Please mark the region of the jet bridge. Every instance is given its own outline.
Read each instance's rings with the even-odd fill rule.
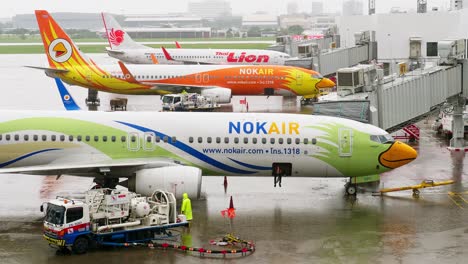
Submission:
[[[338,39],[339,42],[339,36],[330,37],[322,39],[293,42],[289,44],[289,50],[284,50],[296,59],[292,59],[285,62],[286,65],[300,67],[315,70],[326,76],[334,74],[338,68],[350,67],[361,63],[365,63],[377,59],[377,44],[375,41],[375,31],[362,31],[355,33],[355,46],[351,47],[340,48],[335,44]]]
[[[412,60],[398,63],[400,71],[385,77],[382,70],[378,65],[360,65],[356,67],[340,69],[337,72],[337,92],[320,98],[318,103],[314,104],[314,114],[329,114],[334,108],[337,116],[336,109],[346,109],[346,113],[351,116],[368,117],[367,120],[360,120],[380,127],[391,133],[414,123],[439,110],[442,105],[448,103],[452,104],[454,109],[453,136],[450,147],[457,148],[464,147],[463,135],[464,137],[463,111],[468,91],[468,61],[464,55],[463,41],[453,39],[448,46],[446,41],[439,42],[444,47],[450,46],[451,51],[439,58],[432,64],[428,62],[422,64],[424,68],[406,72],[407,66]],[[369,102],[367,111],[362,110],[363,100]],[[357,109],[356,114],[349,113],[353,109]],[[354,106],[342,106],[345,104],[354,104]],[[441,61],[445,65],[438,65]]]

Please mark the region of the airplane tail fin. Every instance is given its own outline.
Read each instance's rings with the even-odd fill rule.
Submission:
[[[41,36],[50,67],[58,69],[67,69],[71,67],[82,65],[89,65],[90,61],[88,57],[79,50],[72,40],[58,24],[46,10],[36,10],[35,13]]]
[[[181,47],[181,45],[177,42],[179,41],[175,41],[175,44],[176,48],[180,49]]]
[[[115,19],[114,17],[107,13],[101,13],[104,25],[107,38],[109,42],[110,47],[112,50],[117,49],[145,49],[149,47],[147,47],[134,41],[124,30],[121,26]]]
[[[63,83],[60,78],[54,78],[59,92],[64,106],[67,111],[81,110],[81,109],[75,102],[75,101]]]

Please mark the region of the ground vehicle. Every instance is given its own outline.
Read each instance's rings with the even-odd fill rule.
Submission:
[[[85,253],[91,245],[114,245],[118,243],[149,242],[161,234],[165,234],[168,228],[189,225],[183,216],[177,216],[176,200],[172,193],[157,190],[149,197],[144,197],[132,192],[121,190],[102,188],[86,191],[84,200],[76,200],[59,197],[48,202],[44,223],[44,237],[50,245],[56,246],[60,249],[71,248],[74,253],[79,254]]]
[[[201,95],[196,93],[180,93],[178,94],[170,94],[162,96],[161,98],[163,102],[163,111],[212,111],[215,109],[220,107],[212,97],[206,96]]]

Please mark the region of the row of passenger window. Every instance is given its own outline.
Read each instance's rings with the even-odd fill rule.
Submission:
[[[76,140],[77,142],[84,141],[88,142],[90,141],[98,142],[100,141],[107,142],[109,141],[114,142],[118,141],[123,142],[127,142],[127,136],[121,136],[119,140],[116,136],[83,136],[79,135],[75,137],[72,135],[67,136],[63,135],[28,135],[26,134],[22,136],[22,140],[27,141],[60,141],[62,142],[67,141],[72,142]],[[222,143],[222,141],[226,144],[230,143],[230,138],[225,136],[223,141],[221,137],[211,138],[213,137],[198,137],[196,142],[201,143],[205,142],[208,143]],[[301,138],[277,138],[270,138],[269,143],[272,144],[278,143],[279,144],[292,144],[294,139],[294,144],[301,144]],[[166,143],[174,143],[177,141],[176,137],[170,137],[166,136],[162,137],[156,136],[146,136],[146,141],[150,143],[154,141],[158,143],[162,141]],[[251,143],[256,144],[260,142],[263,144],[268,144],[268,138],[259,138],[261,139],[244,137],[242,142],[245,144]],[[4,140],[7,141],[20,141],[21,136],[17,134],[12,135],[8,134],[4,135],[0,134],[0,141]],[[317,140],[313,137],[309,142],[309,138],[302,138],[302,144],[316,144]],[[138,137],[136,135],[132,135],[128,138],[132,142],[136,142]],[[236,145],[240,142],[240,138],[234,136],[233,141]],[[194,137],[189,137],[189,143],[194,143]]]
[[[231,76],[229,75],[225,75],[224,78],[225,80],[240,79],[254,80],[261,79],[267,80],[280,79],[282,80],[287,78],[284,76],[262,75],[251,75],[253,76],[245,75],[235,75]],[[135,75],[137,76],[133,76],[137,79],[146,79],[150,80],[159,79],[169,79],[173,78],[186,79],[191,79],[200,78],[202,77],[197,77],[193,75]],[[119,74],[115,75],[104,75],[101,77],[106,78],[111,78],[113,77],[122,79],[126,76]],[[209,75],[207,76],[203,76],[204,80],[211,79],[211,80],[216,79],[220,78],[219,77],[215,75]]]
[[[267,144],[269,139],[265,138],[260,138],[262,139],[244,137],[243,140],[243,144],[248,144],[250,140],[253,144],[255,144],[259,143],[259,139],[262,144]],[[278,144],[282,144],[286,142],[286,144],[292,144],[294,139],[290,138],[278,138],[277,140]],[[218,144],[222,142],[222,141],[221,137],[216,137],[214,141],[212,137],[207,137],[206,139],[206,143],[213,143],[213,141]],[[233,141],[236,145],[240,142],[240,138],[234,136]],[[295,144],[301,144],[301,139],[299,138],[295,138],[294,141]],[[270,138],[269,143],[271,144],[275,144],[276,142],[276,138]],[[202,143],[204,142],[204,138],[202,137],[198,137],[197,140],[198,143]],[[224,143],[228,144],[230,142],[230,138],[228,137],[224,137]],[[308,138],[304,138],[302,141],[303,144],[309,144],[309,140]],[[310,143],[314,144],[318,143],[317,142],[316,138],[311,138]],[[189,142],[192,143],[194,142],[194,137],[189,137]]]
[[[0,141],[4,140],[7,141],[19,141],[21,137],[23,141],[29,141],[63,141],[61,142],[67,141],[72,142],[76,140],[77,142],[84,141],[93,141],[97,142],[101,141],[106,142],[110,141],[112,142],[116,142],[120,140],[120,142],[127,142],[127,136],[121,136],[119,140],[117,136],[83,136],[79,135],[75,137],[75,136],[71,135],[67,136],[63,135],[49,135],[51,136],[45,135],[25,135],[21,136],[17,134],[11,135],[7,134],[3,136],[0,133]],[[176,143],[176,137],[170,138],[166,136],[161,139],[161,137],[155,137],[155,141],[158,142],[162,141],[167,142],[171,141],[171,143]],[[138,137],[135,135],[129,136],[130,142],[136,142]],[[149,136],[147,139],[148,142],[152,142],[154,138]]]

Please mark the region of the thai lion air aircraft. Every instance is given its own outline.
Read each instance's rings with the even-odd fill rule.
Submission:
[[[124,30],[112,16],[106,13],[101,13],[110,47],[106,49],[110,56],[128,63],[143,64],[154,64],[158,63],[165,64],[216,64],[239,65],[284,65],[285,60],[290,59],[290,55],[280,52],[268,50],[248,49],[184,49],[180,48],[176,49],[158,49],[145,46],[134,41]]]
[[[64,174],[92,177],[103,186],[111,187],[118,183],[118,177],[128,178],[127,186],[138,193],[149,195],[157,188],[176,192],[179,196],[185,191],[192,197],[198,197],[201,189],[201,175],[271,176],[280,167],[287,177],[351,177],[363,179],[367,176],[379,174],[407,164],[417,157],[416,151],[408,145],[394,140],[386,131],[374,126],[342,118],[296,114],[202,113],[158,112],[103,112],[69,111],[46,112],[38,111],[0,111],[0,173],[22,173],[43,175]],[[355,186],[351,184],[347,187],[348,193],[355,194]]]
[[[218,103],[229,103],[232,95],[293,95],[302,96],[307,99],[318,96],[320,90],[335,87],[334,82],[313,71],[295,67],[271,65],[267,66],[258,65],[254,66],[208,65],[126,65],[121,61],[113,65],[98,65],[82,53],[75,45],[69,37],[50,15],[47,11],[37,10],[36,16],[49,64],[49,68],[37,67],[32,67],[44,70],[48,76],[55,78],[57,77],[70,84],[96,89],[101,91],[122,94],[160,94],[176,93],[184,91],[201,93],[203,95],[215,97]]]

